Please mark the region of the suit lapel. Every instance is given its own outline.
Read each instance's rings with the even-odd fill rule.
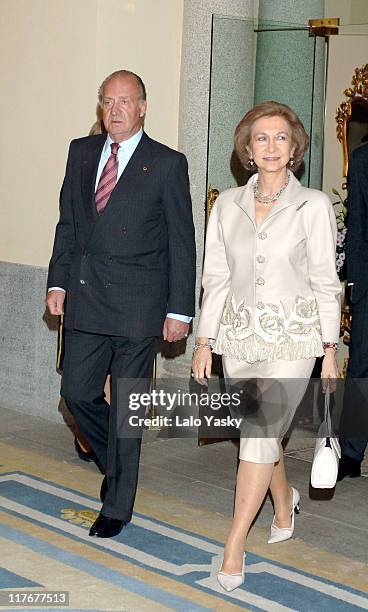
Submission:
[[[82,188],[83,200],[86,211],[88,217],[97,220],[98,216],[95,204],[95,184],[99,162],[106,139],[106,134],[102,134],[96,136],[92,142],[90,148],[86,151],[84,153],[82,161]]]
[[[142,137],[128,163],[120,177],[111,195],[108,203],[104,212],[101,216],[101,218],[107,213],[117,206],[121,206],[124,201],[129,201],[134,196],[137,189],[144,177],[148,175],[152,159],[152,154],[151,150],[150,139],[144,132]]]
[[[270,219],[278,213],[292,205],[305,203],[307,197],[303,187],[292,173],[291,174],[288,186],[281,195],[277,203],[272,209],[262,222],[261,225],[265,224]],[[254,175],[249,180],[247,184],[239,190],[234,199],[234,201],[247,215],[256,229],[254,197],[254,186],[257,179],[258,175]]]
[[[103,224],[111,222],[114,211],[119,210],[123,206],[131,201],[134,201],[136,195],[137,189],[149,172],[153,160],[151,148],[150,139],[144,132],[142,137],[127,165],[120,177],[116,185],[104,210],[101,215],[95,214],[95,218],[96,222],[89,240],[89,243],[95,239],[99,228]],[[97,168],[91,178],[93,185],[93,207],[95,211],[94,196],[94,187],[96,178]]]
[[[147,159],[151,160],[151,152],[150,139],[144,131],[141,139],[127,165],[120,177],[114,189],[104,212],[102,215],[98,215],[95,206],[95,186],[98,167],[104,145],[106,141],[106,134],[96,136],[89,149],[84,152],[82,160],[82,193],[87,215],[97,221],[103,217],[110,207],[112,207],[117,200],[121,201],[122,196],[128,196],[131,191],[136,188],[138,182],[149,169],[149,165]]]
[[[302,204],[306,199],[306,195],[304,192],[303,194],[304,188],[296,178],[293,173],[290,172],[290,177],[288,186],[278,199],[278,201],[264,220],[264,222],[268,221],[272,217],[290,206],[297,204]]]
[[[240,188],[236,195],[234,199],[235,204],[239,206],[246,214],[249,218],[254,226],[256,227],[255,217],[254,198],[253,186],[255,177],[251,177],[248,182],[245,186]]]

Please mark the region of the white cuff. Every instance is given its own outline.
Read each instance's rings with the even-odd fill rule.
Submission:
[[[192,318],[192,317],[185,315],[178,314],[172,313],[167,313],[166,317],[178,320],[188,324],[191,322]]]

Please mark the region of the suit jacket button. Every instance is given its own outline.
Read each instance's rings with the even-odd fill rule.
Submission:
[[[265,261],[265,257],[261,255],[258,255],[256,259],[258,263],[264,263]]]
[[[86,283],[86,281],[82,279],[79,280],[81,281],[79,281],[81,285],[85,285]]]
[[[265,284],[265,280],[261,277],[260,277],[256,279],[256,284],[262,286]]]
[[[258,303],[257,301],[257,309],[260,309],[261,310],[265,308],[265,304],[263,302],[259,301]]]
[[[258,234],[258,238],[262,240],[265,240],[267,237],[267,233],[265,232],[261,232]]]
[[[122,233],[124,236],[127,232],[127,229],[128,228],[124,227],[122,229]]]

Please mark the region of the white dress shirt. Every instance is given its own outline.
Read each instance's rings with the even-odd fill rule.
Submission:
[[[130,138],[122,142],[118,150],[118,165],[117,182],[125,169],[133,154],[141,139],[144,131],[141,129]],[[111,144],[114,142],[109,135],[108,135],[102,151],[96,176],[95,191],[96,191],[103,170],[111,153]]]

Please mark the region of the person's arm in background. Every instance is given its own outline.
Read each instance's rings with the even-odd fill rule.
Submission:
[[[359,294],[361,289],[361,284],[367,276],[368,264],[368,234],[367,230],[368,222],[367,216],[368,212],[368,145],[365,145],[352,153],[349,164],[348,187],[348,217],[346,251],[347,282],[351,287],[351,297]],[[368,285],[368,277],[365,285]]]
[[[336,245],[337,229],[335,212],[329,198],[321,192],[319,200],[313,203],[314,205],[306,207],[306,214],[308,230],[308,241],[307,245],[308,267],[311,287],[316,299],[318,308],[321,330],[322,341],[324,345],[325,354],[322,365],[322,372],[321,376],[323,380],[336,379],[339,374],[336,359],[336,351],[339,340],[341,308],[340,296],[341,292],[341,286],[336,269]]]

